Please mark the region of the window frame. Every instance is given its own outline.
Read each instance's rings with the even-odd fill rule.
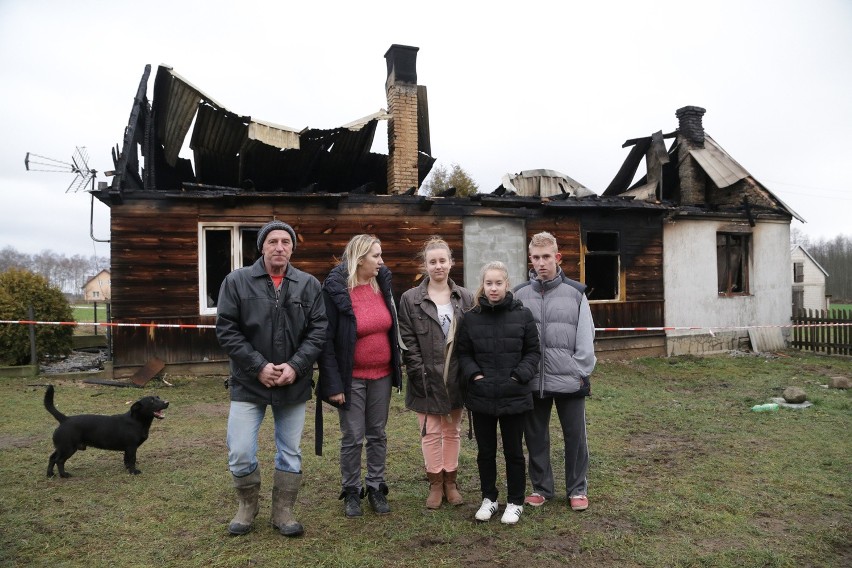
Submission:
[[[724,231],[717,231],[715,240],[716,252],[717,282],[717,292],[720,297],[750,296],[750,277],[752,238],[752,233]],[[739,279],[741,286],[741,290],[734,290],[735,283],[731,266],[732,254],[734,247],[732,243],[734,239],[741,239],[737,247],[740,254],[739,264],[741,275]],[[725,261],[724,272],[725,289],[723,290],[721,285],[723,278],[719,272],[722,268],[720,260],[720,236],[725,238],[724,248],[726,252],[724,257]]]
[[[198,305],[200,315],[217,315],[217,307],[207,307],[208,284],[207,279],[207,260],[206,235],[207,231],[228,231],[230,240],[230,265],[229,272],[246,265],[243,256],[243,236],[246,230],[252,230],[259,231],[263,224],[234,222],[198,222],[198,282],[199,286]],[[256,247],[255,242],[251,242],[252,249]]]
[[[804,283],[804,262],[800,262],[794,261],[793,264],[793,283]]]
[[[620,231],[612,229],[588,229],[583,231],[581,277],[582,282],[587,286],[587,295],[590,303],[625,302],[626,281],[622,263],[621,255],[622,240]],[[598,258],[609,257],[615,257],[615,293],[613,297],[607,298],[592,298],[594,292],[589,285],[589,268],[588,257]],[[615,235],[616,242],[613,250],[590,250],[588,246],[590,235]]]

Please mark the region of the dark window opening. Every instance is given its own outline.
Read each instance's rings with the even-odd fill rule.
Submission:
[[[260,254],[257,248],[257,240],[259,229],[255,228],[250,229],[241,229],[241,237],[242,265],[243,267],[252,265],[259,258]]]
[[[749,282],[748,267],[749,257],[748,252],[750,239],[750,235],[744,234],[735,234],[717,233],[717,242],[718,293],[725,295],[741,295],[749,293]]]
[[[231,270],[231,230],[213,230],[209,229],[204,231],[205,239],[205,270],[207,294],[205,307],[214,309],[217,305],[219,289],[224,279]]]
[[[585,271],[585,281],[589,300],[617,300],[620,296],[620,259],[619,234],[615,232],[586,232]]]
[[[794,283],[800,283],[804,282],[804,276],[803,263],[799,262],[795,262],[793,267],[794,277]]]

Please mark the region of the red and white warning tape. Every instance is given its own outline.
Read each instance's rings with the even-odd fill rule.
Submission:
[[[705,330],[712,334],[714,331],[743,330],[765,328],[803,328],[826,327],[849,327],[852,323],[821,323],[789,325],[724,326],[672,326],[650,327],[605,327],[595,328],[595,332],[632,331],[696,331]],[[171,324],[159,323],[77,322],[57,322],[22,320],[0,320],[0,324],[19,324],[52,325],[107,327],[130,327],[153,328],[189,329],[215,329],[215,324]]]
[[[103,322],[55,322],[41,321],[19,320],[0,320],[0,324],[20,324],[53,325],[83,326],[102,327],[131,327],[154,328],[202,329],[215,329],[216,326],[212,324],[174,324],[152,323],[121,323],[113,322],[109,323]]]

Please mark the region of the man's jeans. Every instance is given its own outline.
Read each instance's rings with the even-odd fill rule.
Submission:
[[[228,421],[227,440],[229,451],[229,469],[234,476],[242,477],[251,473],[257,468],[258,433],[268,405],[245,402],[231,401]],[[274,420],[275,439],[277,450],[274,466],[277,470],[294,473],[301,472],[301,454],[300,445],[305,419],[305,402],[289,405],[272,405]]]

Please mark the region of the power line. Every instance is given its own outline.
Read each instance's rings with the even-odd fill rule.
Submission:
[[[805,189],[820,191],[825,191],[833,193],[852,193],[852,188],[842,188],[836,187],[832,188],[812,186],[801,184],[771,180],[763,180],[769,183],[797,187]]]

